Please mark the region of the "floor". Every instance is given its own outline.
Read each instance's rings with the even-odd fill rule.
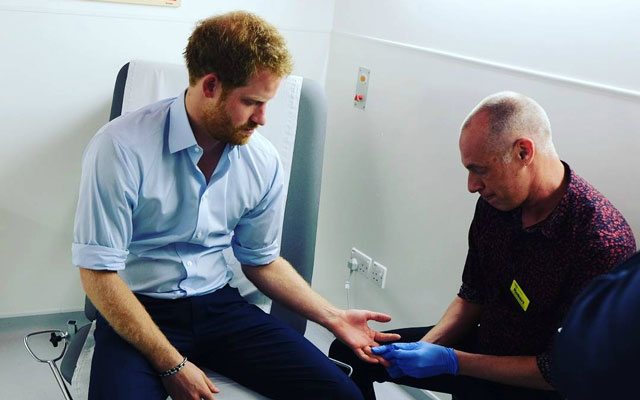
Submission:
[[[47,364],[40,363],[33,359],[24,347],[23,339],[26,334],[39,330],[58,329],[67,331],[67,320],[76,320],[81,327],[86,321],[82,312],[0,319],[0,352],[2,359],[0,363],[0,399],[40,400],[57,399],[63,399],[62,395]],[[428,395],[421,391],[414,391],[410,394],[396,384],[376,384],[376,392],[379,400],[449,399],[449,395]],[[326,353],[333,338],[329,332],[314,323],[309,323],[306,336],[322,350]]]

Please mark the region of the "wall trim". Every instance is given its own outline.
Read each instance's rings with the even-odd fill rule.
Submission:
[[[0,5],[0,11],[28,13],[53,14],[72,16],[81,16],[103,18],[112,18],[138,20],[160,22],[168,22],[189,24],[192,25],[203,17],[195,17],[191,18],[184,16],[169,17],[156,14],[147,15],[143,14],[126,13],[111,11],[72,10],[53,6],[30,6],[19,4],[21,5]],[[279,27],[279,31],[284,31],[302,33],[331,34],[331,30],[321,29],[313,29],[293,28]],[[142,4],[140,7],[149,7]]]
[[[10,318],[27,317],[39,316],[53,314],[57,314],[75,312],[84,312],[84,307],[72,307],[70,308],[59,308],[22,313],[14,313],[0,314],[0,319]]]
[[[5,11],[27,13],[54,14],[73,16],[85,16],[92,17],[115,18],[153,21],[164,22],[168,22],[187,23],[191,24],[195,21],[189,18],[171,17],[167,17],[156,15],[131,14],[109,11],[102,12],[78,10],[70,10],[62,8],[39,6],[25,6],[21,5],[17,6],[7,5],[0,5],[0,11]]]
[[[471,64],[478,65],[525,75],[532,76],[585,88],[592,89],[630,98],[640,99],[640,91],[584,80],[568,77],[563,75],[555,74],[517,66],[487,60],[463,55],[451,52],[389,40],[337,30],[332,33],[342,36],[364,40],[379,43],[388,46],[403,48],[426,53]]]

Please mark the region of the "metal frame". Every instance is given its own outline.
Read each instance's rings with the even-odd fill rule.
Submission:
[[[62,359],[66,353],[69,341],[71,336],[68,332],[64,332],[60,330],[44,330],[42,331],[34,332],[25,336],[24,340],[24,344],[27,350],[34,359],[40,362],[48,364],[63,394],[65,400],[73,400],[62,374],[56,362]],[[28,338],[35,336],[43,334],[50,334],[50,341],[55,348],[61,340],[64,344],[61,354],[57,358],[50,360],[40,359],[33,351],[29,345]]]

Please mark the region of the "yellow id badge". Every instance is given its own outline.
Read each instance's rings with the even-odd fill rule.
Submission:
[[[530,301],[521,288],[514,278],[514,280],[511,285],[510,290],[513,295],[518,303],[525,312],[526,312],[529,305]]]

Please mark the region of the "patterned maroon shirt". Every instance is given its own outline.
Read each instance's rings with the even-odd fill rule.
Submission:
[[[567,190],[555,210],[543,221],[531,227],[522,229],[520,208],[505,213],[494,208],[481,198],[477,202],[475,213],[469,232],[469,249],[462,278],[462,284],[458,295],[465,300],[483,306],[478,335],[478,353],[497,355],[536,355],[539,369],[546,380],[550,382],[551,348],[554,336],[574,298],[593,277],[607,272],[631,256],[637,247],[631,229],[622,215],[608,200],[586,181],[577,175],[565,163],[565,169],[570,174]],[[520,305],[511,289],[514,279],[529,300],[527,311]]]

